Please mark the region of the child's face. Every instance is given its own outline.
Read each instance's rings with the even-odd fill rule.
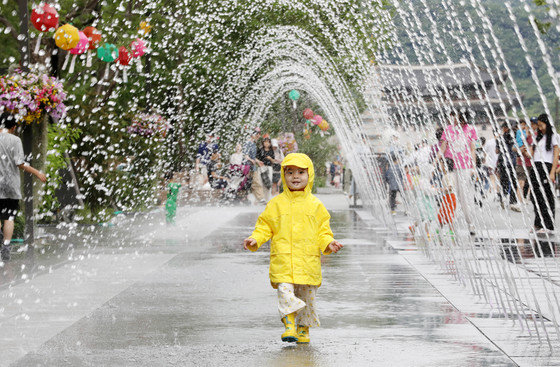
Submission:
[[[308,183],[309,177],[307,168],[302,168],[295,166],[286,166],[284,169],[284,175],[288,188],[292,191],[304,191]]]

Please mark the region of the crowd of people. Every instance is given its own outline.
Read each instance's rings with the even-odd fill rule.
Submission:
[[[250,201],[263,204],[282,190],[282,186],[280,170],[280,164],[286,155],[297,150],[297,146],[280,148],[278,139],[271,138],[269,134],[263,134],[260,129],[256,127],[245,144],[237,143],[234,152],[228,158],[228,162],[224,164],[217,137],[209,134],[204,142],[199,145],[196,158],[195,171],[199,178],[198,185],[221,191],[224,200],[244,202]]]
[[[535,232],[549,232],[554,230],[555,206],[554,189],[560,169],[558,164],[559,158],[560,137],[556,134],[547,114],[532,117],[529,122],[520,119],[517,123],[503,122],[492,138],[480,137],[467,112],[451,112],[449,116],[450,124],[436,130],[436,144],[420,144],[414,148],[414,154],[403,154],[393,149],[390,153],[383,173],[389,193],[389,205],[394,214],[397,204],[397,194],[408,195],[416,205],[421,221],[433,220],[441,226],[448,225],[453,228],[456,208],[460,209],[472,234],[475,228],[476,211],[494,201],[499,202],[503,208],[519,212],[528,212],[528,202],[532,203],[534,216],[533,225]]]

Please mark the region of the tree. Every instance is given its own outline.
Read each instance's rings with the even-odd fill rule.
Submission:
[[[63,79],[72,107],[61,124],[64,128],[79,134],[68,153],[78,168],[78,178],[84,191],[86,204],[95,211],[114,206],[131,208],[146,203],[145,192],[139,188],[152,188],[167,170],[187,169],[194,159],[194,149],[206,131],[214,130],[223,136],[225,145],[235,142],[244,133],[242,125],[232,126],[228,123],[245,119],[251,111],[243,109],[246,89],[266,88],[265,78],[284,64],[296,61],[297,52],[286,51],[276,58],[268,54],[266,61],[247,59],[257,46],[265,48],[287,40],[288,30],[307,37],[306,46],[319,52],[320,61],[332,65],[332,69],[350,89],[354,104],[359,104],[362,97],[359,91],[376,50],[386,43],[389,23],[383,4],[353,0],[339,2],[255,0],[231,1],[176,0],[104,2],[97,0],[61,0],[59,6],[61,23],[70,22],[80,29],[92,25],[103,31],[104,42],[127,46],[138,36],[138,26],[141,21],[148,21],[152,27],[152,32],[144,36],[150,45],[149,56],[143,58],[144,70],[139,73],[131,70],[128,83],[124,83],[113,67],[107,79],[103,79],[105,64],[98,60],[91,69],[79,62],[74,73],[70,74],[61,68],[66,54],[55,47],[52,38],[44,37],[42,43],[42,55],[33,57],[32,62],[46,66],[50,73]],[[163,155],[151,154],[142,158],[137,144],[126,131],[136,113],[142,111],[158,113],[170,120],[172,129],[165,139]],[[0,34],[0,41],[5,46],[0,52],[0,65],[5,68],[17,60],[16,32],[12,32],[17,21],[13,1],[0,9],[0,21],[9,32]],[[131,159],[142,159],[145,174],[118,179],[113,166]],[[248,77],[244,80],[239,74],[241,67]],[[61,150],[64,144],[54,144],[52,148]],[[251,64],[259,66],[251,73]]]

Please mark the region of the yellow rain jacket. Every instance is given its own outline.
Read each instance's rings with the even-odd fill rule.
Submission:
[[[312,161],[307,155],[299,153],[291,153],[286,156],[282,162],[281,176],[284,192],[270,200],[262,214],[258,218],[255,229],[251,236],[258,244],[249,250],[255,251],[263,244],[272,238],[270,249],[270,264],[269,273],[272,286],[276,289],[278,283],[306,284],[320,286],[322,281],[321,268],[321,253],[326,254],[332,253],[327,246],[334,240],[330,225],[330,216],[324,205],[311,192],[314,180],[314,170]],[[287,186],[284,175],[284,167],[291,165],[308,169],[309,181],[304,191],[290,191]]]

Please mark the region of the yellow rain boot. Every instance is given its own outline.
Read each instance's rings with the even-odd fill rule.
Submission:
[[[296,342],[298,341],[296,328],[295,324],[296,312],[289,314],[282,318],[282,322],[284,323],[285,327],[285,331],[282,335],[281,337],[283,342]]]
[[[298,341],[297,339],[297,344],[308,344],[310,341],[309,331],[309,327],[308,326],[298,325],[297,328],[297,335]]]

